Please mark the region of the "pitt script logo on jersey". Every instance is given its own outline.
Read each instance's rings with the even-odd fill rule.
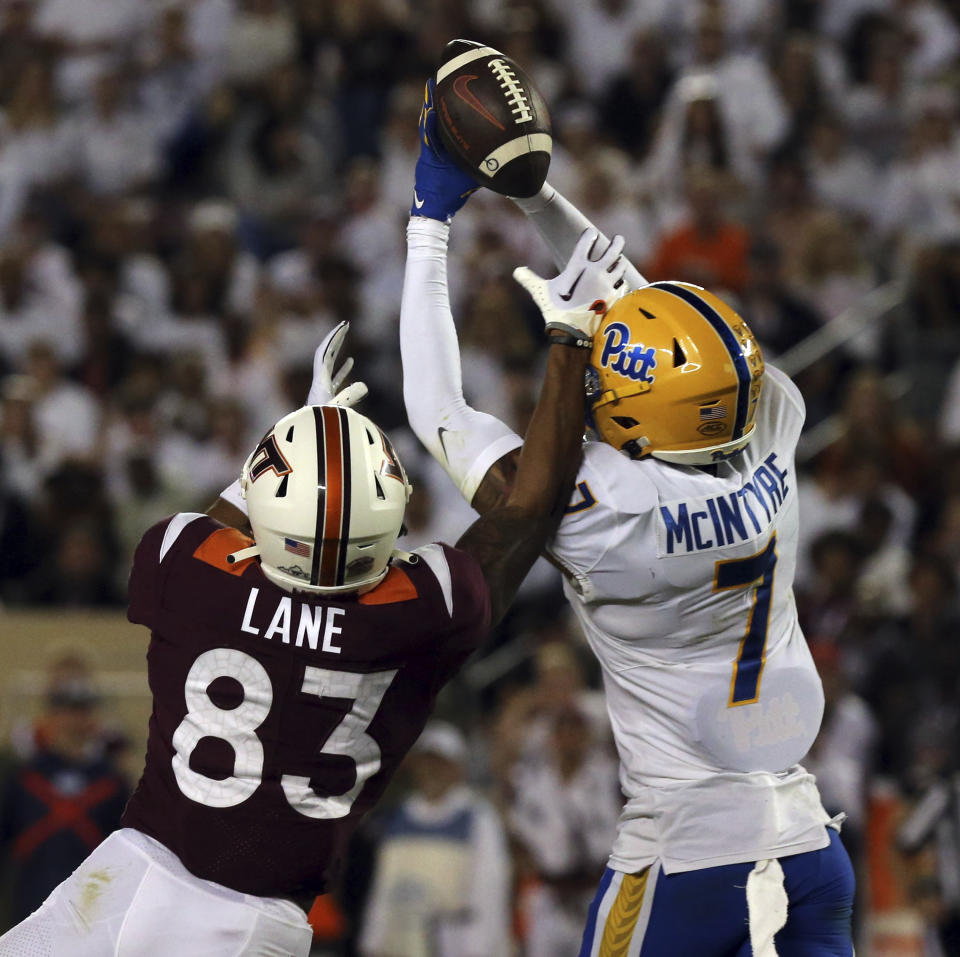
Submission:
[[[657,525],[658,553],[660,557],[708,550],[751,541],[769,527],[791,490],[787,483],[787,473],[778,467],[776,453],[770,453],[753,472],[750,479],[735,491],[712,497],[673,502],[659,507],[660,517]]]
[[[613,322],[604,331],[604,346],[600,361],[601,365],[632,380],[652,384],[655,378],[652,371],[657,365],[654,347],[647,347],[641,343],[633,344],[629,343],[630,329],[625,323]]]

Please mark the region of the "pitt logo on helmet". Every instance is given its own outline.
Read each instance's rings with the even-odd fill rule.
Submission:
[[[634,458],[650,456],[681,465],[709,464],[733,456],[748,444],[754,430],[764,371],[762,353],[746,323],[727,304],[702,288],[683,282],[658,282],[630,293],[617,302],[606,315],[594,339],[588,398],[594,428],[603,440]]]
[[[634,380],[651,383],[655,380],[649,371],[657,367],[657,362],[654,348],[639,344],[630,344],[631,329],[624,322],[612,322],[603,331],[604,345],[599,365]]]

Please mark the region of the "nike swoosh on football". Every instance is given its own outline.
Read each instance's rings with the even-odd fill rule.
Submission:
[[[419,198],[417,194],[416,190],[414,190],[414,204],[417,209],[419,209],[423,207],[425,201]]]
[[[453,82],[452,89],[461,100],[499,129],[504,132],[504,127],[486,108],[483,104],[469,88],[470,81],[478,79],[477,75],[459,75]]]
[[[569,290],[566,294],[560,294],[559,298],[568,303],[572,297],[577,286],[580,280],[584,274],[585,270],[581,270],[581,271],[573,282]]]

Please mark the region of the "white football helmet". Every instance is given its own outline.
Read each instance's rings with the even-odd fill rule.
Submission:
[[[279,587],[325,593],[352,591],[377,584],[384,576],[397,539],[412,486],[388,438],[371,420],[350,408],[324,405],[303,407],[279,420],[244,463],[240,485],[249,510],[249,519],[264,574]]]

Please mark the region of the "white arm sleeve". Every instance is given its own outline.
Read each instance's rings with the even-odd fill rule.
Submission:
[[[470,407],[463,397],[459,345],[449,302],[446,273],[446,257],[449,226],[424,217],[412,217],[407,228],[407,255],[400,318],[400,339],[405,407],[411,428],[434,458],[442,465],[457,485],[466,500],[470,502],[489,468],[505,454],[522,445],[522,439],[500,420]]]
[[[558,268],[562,270],[573,252],[579,238],[586,228],[596,228],[579,210],[548,183],[544,183],[539,193],[528,199],[513,198],[513,202],[522,210],[544,240]],[[626,266],[625,279],[631,291],[646,286],[648,282],[632,263],[625,259]],[[608,243],[610,239],[601,232],[601,239]]]

